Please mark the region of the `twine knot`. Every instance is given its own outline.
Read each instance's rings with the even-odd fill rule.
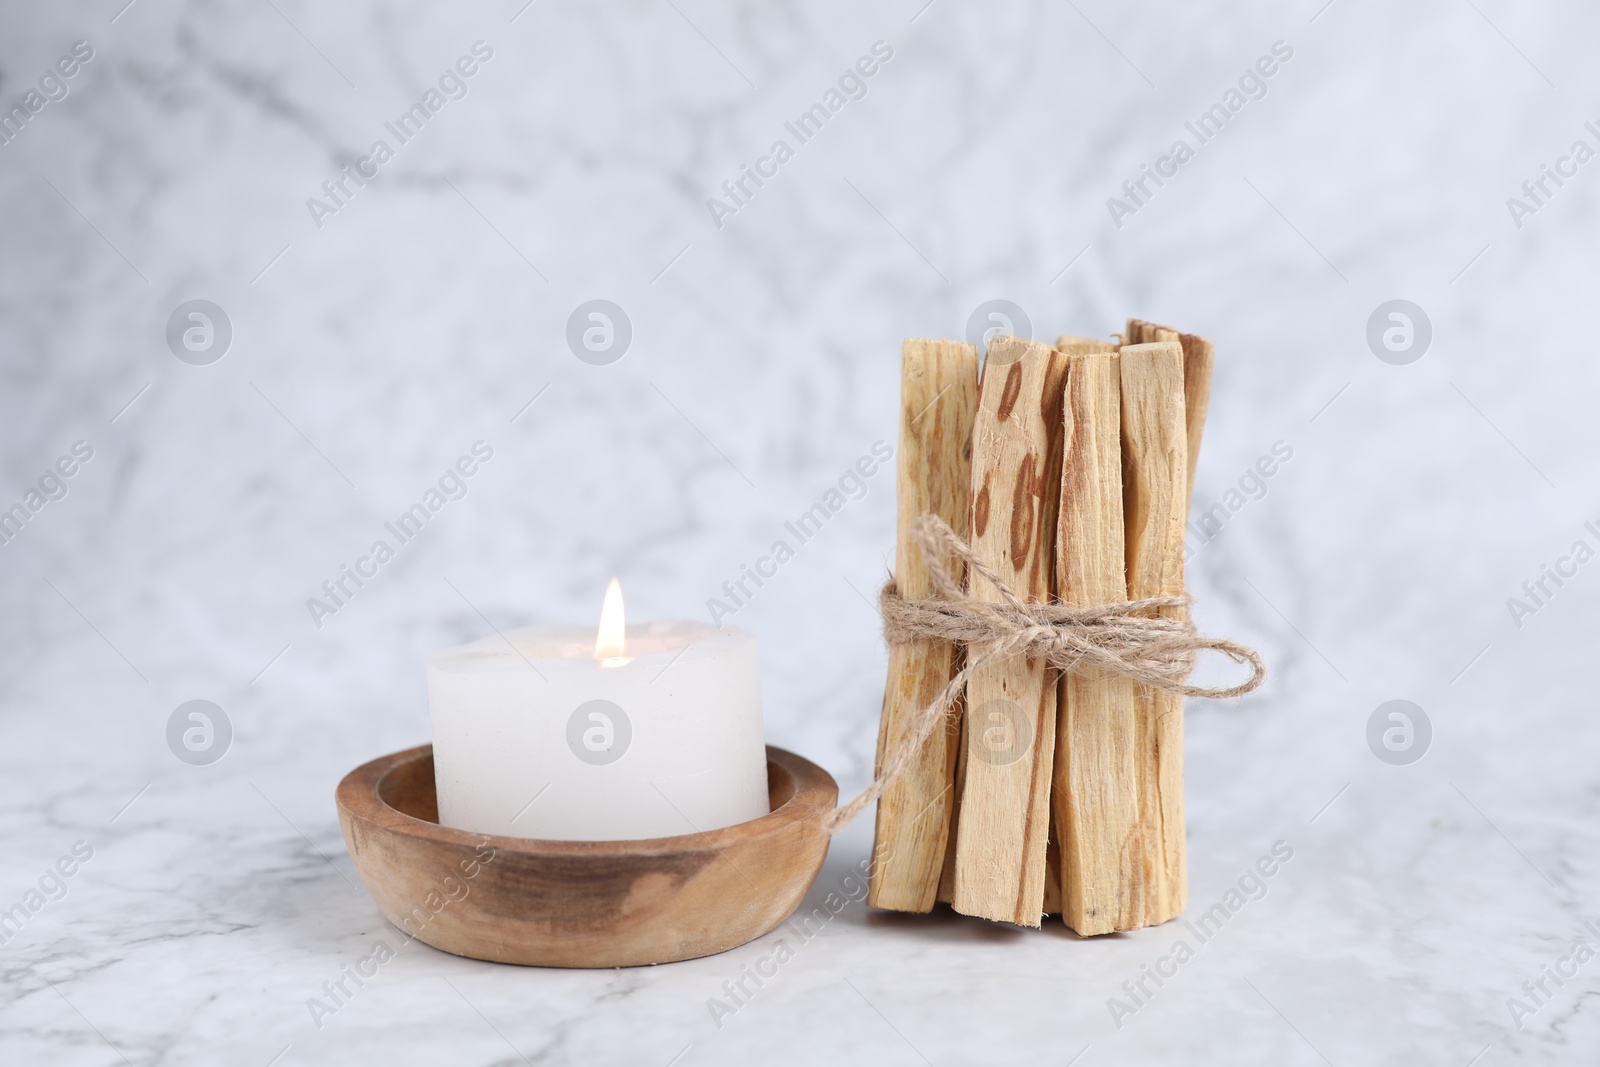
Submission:
[[[912,730],[897,748],[886,753],[873,783],[848,804],[834,810],[823,823],[834,834],[876,799],[911,761],[934,730],[955,707],[972,672],[997,660],[1019,656],[1066,674],[1089,669],[1125,677],[1147,687],[1190,696],[1223,699],[1241,696],[1259,687],[1265,677],[1265,663],[1253,649],[1233,641],[1200,635],[1188,615],[1189,595],[1162,596],[1084,606],[1026,602],[939,517],[930,513],[920,518],[912,532],[927,564],[935,597],[910,601],[901,596],[892,576],[879,592],[885,639],[895,646],[933,638],[967,646],[966,663],[934,701],[915,715]],[[1186,683],[1200,651],[1218,651],[1237,663],[1252,667],[1248,680],[1231,687],[1197,687]],[[997,592],[999,600],[980,600],[963,590],[945,563],[946,556],[964,562],[969,574],[980,574]]]

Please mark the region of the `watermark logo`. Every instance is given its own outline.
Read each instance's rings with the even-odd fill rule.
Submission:
[[[375,139],[366,155],[344,164],[338,174],[321,185],[322,197],[310,197],[305,200],[309,215],[318,231],[324,227],[326,218],[334,216],[349,206],[356,192],[380,176],[382,168],[395,157],[399,148],[418,136],[426,125],[449,103],[465,99],[470,91],[469,82],[494,55],[494,49],[481,39],[471,45],[470,55],[463,54],[437,78],[437,88],[430,87],[393,121],[384,123],[384,128],[394,140],[393,146],[384,138]]]
[[[1580,568],[1596,555],[1596,549],[1583,537],[1574,541],[1568,553],[1556,558],[1554,565],[1542,563],[1538,574],[1522,583],[1523,598],[1512,596],[1507,599],[1507,606],[1512,620],[1519,631],[1525,624],[1525,619],[1538,613],[1571,580],[1578,576]],[[1600,525],[1588,520],[1583,527],[1600,545]],[[0,517],[0,536],[3,536],[4,520]]]
[[[1550,202],[1567,181],[1577,177],[1582,166],[1596,157],[1596,147],[1582,138],[1577,138],[1571,145],[1567,154],[1557,157],[1553,167],[1547,163],[1541,163],[1538,175],[1523,182],[1520,190],[1523,195],[1507,197],[1506,204],[1510,217],[1516,229],[1520,230],[1525,224],[1526,219],[1535,215]],[[1600,144],[1600,127],[1593,119],[1584,123],[1585,132],[1596,139],[1596,144]]]
[[[611,701],[603,699],[593,699],[578,706],[569,717],[566,729],[567,746],[580,761],[593,766],[609,765],[621,759],[630,746],[632,733],[630,720],[622,707]]]
[[[1295,850],[1289,843],[1281,839],[1274,842],[1269,851],[1260,855],[1211,907],[1202,911],[1198,906],[1190,909],[1188,918],[1182,920],[1181,929],[1189,935],[1176,937],[1168,953],[1157,958],[1153,964],[1143,964],[1138,976],[1123,983],[1120,996],[1107,998],[1108,1011],[1119,1030],[1154,999],[1156,993],[1177,976],[1184,965],[1196,957],[1200,949],[1214,939],[1231,920],[1246,907],[1267,897],[1272,879],[1294,858]],[[1177,924],[1168,927],[1175,935],[1181,933]]]
[[[863,54],[838,77],[836,87],[829,87],[818,100],[794,119],[783,124],[789,138],[775,138],[766,154],[756,158],[753,165],[741,163],[738,174],[720,184],[721,196],[709,196],[705,202],[712,221],[718,230],[724,228],[727,220],[742,211],[765,185],[779,176],[782,167],[795,157],[798,147],[817,137],[825,126],[849,104],[864,99],[869,91],[868,81],[893,59],[894,49],[882,39],[873,42],[869,54]]]
[[[1016,702],[1003,699],[993,699],[980,705],[970,713],[968,729],[971,739],[968,750],[970,755],[996,767],[1003,767],[1015,763],[1028,753],[1032,745],[1034,731],[1032,722]]]
[[[50,903],[63,899],[69,892],[68,881],[78,873],[81,866],[94,856],[94,848],[85,841],[79,839],[71,846],[70,853],[61,855],[52,866],[46,868],[34,887],[28,888],[17,902],[0,912],[0,945],[8,944],[30,922],[31,918]]]
[[[94,448],[82,439],[74,443],[69,454],[62,454],[52,466],[47,467],[35,485],[28,488],[19,502],[7,507],[0,501],[0,545],[8,544],[18,536],[23,528],[48,504],[63,499],[69,492],[69,481],[94,455]]]
[[[1265,498],[1270,490],[1269,482],[1294,456],[1294,447],[1280,439],[1271,446],[1270,453],[1261,455],[1253,465],[1245,470],[1234,487],[1227,489],[1221,498],[1207,507],[1195,506],[1191,512],[1192,516],[1186,525],[1186,545],[1184,558],[1186,563],[1203,547],[1210,544],[1218,536],[1229,521],[1251,503]]]
[[[969,316],[966,329],[966,340],[978,348],[980,353],[986,353],[990,343],[996,336],[1009,335],[1032,340],[1032,326],[1030,318],[1021,306],[1009,300],[993,299],[978,305]]]
[[[608,300],[594,299],[580,305],[570,314],[566,327],[566,337],[569,348],[578,359],[590,365],[602,366],[614,363],[622,358],[631,344],[632,330],[630,319],[620,306]]]
[[[722,983],[722,997],[712,996],[706,1002],[710,1017],[719,1031],[770,982],[777,978],[782,968],[797,956],[798,952],[827,930],[831,921],[851,905],[866,899],[874,871],[890,858],[892,851],[886,849],[884,855],[860,860],[823,897],[821,903],[804,914],[798,909],[776,932],[778,936],[762,944],[770,949],[751,963],[742,964],[737,976]]]
[[[342,564],[337,575],[321,584],[322,597],[310,597],[305,600],[309,615],[317,629],[323,628],[325,618],[338,614],[366,584],[376,578],[401,549],[419,536],[424,528],[447,504],[464,498],[469,493],[469,480],[495,455],[492,445],[480,439],[471,445],[470,454],[462,454],[421,497],[419,501],[383,526],[395,543],[385,538],[376,539],[365,554],[357,558],[353,564]]]
[[[722,583],[723,597],[709,597],[706,602],[712,625],[720,628],[726,619],[736,614],[751,602],[755,593],[777,576],[781,567],[795,557],[798,549],[817,537],[825,525],[849,503],[864,498],[868,491],[868,481],[893,458],[893,450],[881,439],[871,445],[870,454],[863,453],[812,506],[793,521],[784,523],[784,530],[794,541],[781,537],[774,541],[767,554],[757,558],[753,564],[742,563],[739,575]]]
[[[1556,994],[1569,981],[1578,977],[1580,970],[1597,954],[1589,939],[1600,945],[1600,923],[1590,920],[1585,922],[1583,932],[1573,938],[1570,950],[1552,965],[1543,965],[1537,978],[1524,981],[1521,987],[1523,997],[1509,996],[1506,1002],[1511,1019],[1518,1030],[1526,1030],[1526,1020],[1532,1017],[1553,1000]]]
[[[1388,701],[1378,706],[1368,719],[1366,730],[1367,742],[1374,755],[1387,764],[1401,766],[1412,764],[1421,759],[1430,746],[1432,734],[1431,722],[1423,709],[1412,701],[1397,699]]]
[[[66,99],[70,91],[69,81],[96,55],[93,48],[85,39],[73,43],[70,53],[61,56],[37,80],[37,89],[29,88],[24,95],[6,109],[0,104],[0,144],[8,144],[18,136],[29,122],[50,104]]]
[[[1380,304],[1370,315],[1366,328],[1366,337],[1369,348],[1378,359],[1392,365],[1408,365],[1421,359],[1431,344],[1432,333],[1431,322],[1423,309],[1411,301],[1396,299]]]
[[[181,704],[172,713],[167,722],[166,735],[168,747],[179,760],[194,766],[205,766],[216,762],[224,756],[231,745],[233,733],[230,719],[220,706],[211,701],[196,699]]]
[[[1272,43],[1268,54],[1262,55],[1241,73],[1235,86],[1231,86],[1204,111],[1183,125],[1187,135],[1176,138],[1167,152],[1156,159],[1153,167],[1147,163],[1140,163],[1139,172],[1121,184],[1122,197],[1112,196],[1106,202],[1111,221],[1119,231],[1128,217],[1135,215],[1150,203],[1154,196],[1192,160],[1203,146],[1219,136],[1225,127],[1251,102],[1263,99],[1269,92],[1268,81],[1294,57],[1294,48],[1281,39]]]
[[[455,866],[444,868],[449,872],[397,923],[406,935],[397,948],[391,945],[386,935],[377,939],[370,953],[359,958],[352,964],[342,964],[338,977],[323,982],[320,996],[308,997],[306,1004],[312,1022],[319,1031],[324,1027],[327,1019],[339,1013],[365,985],[377,977],[381,969],[418,938],[425,927],[450,905],[466,899],[470,892],[469,882],[496,858],[496,850],[485,841],[475,847],[474,856],[460,859]]]
[[[232,333],[231,321],[220,306],[211,301],[196,299],[180,304],[170,315],[166,325],[166,339],[169,348],[178,359],[195,366],[205,366],[217,362],[225,355],[231,343]]]

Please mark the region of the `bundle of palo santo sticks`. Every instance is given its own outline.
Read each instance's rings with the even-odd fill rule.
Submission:
[[[1213,345],[1202,338],[1132,319],[1117,342],[1065,336],[1050,345],[1002,335],[989,341],[980,382],[975,345],[917,339],[904,341],[895,584],[906,599],[933,595],[929,562],[916,539],[916,523],[929,512],[943,520],[1023,601],[1086,605],[1184,594],[1184,530],[1213,369]],[[1187,892],[1182,763],[1183,697],[1090,668],[1067,672],[1019,657],[984,664],[967,678],[965,699],[879,797],[869,905],[920,913],[945,900],[961,913],[1033,927],[1053,913],[1082,936],[1156,925],[1184,912]],[[908,736],[910,720],[949,684],[961,665],[961,646],[929,637],[892,646],[878,742],[879,762]],[[967,595],[985,599],[989,583],[972,574]]]

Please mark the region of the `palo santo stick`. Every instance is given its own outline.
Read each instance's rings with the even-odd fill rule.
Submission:
[[[1059,780],[1052,790],[1052,808],[1051,827],[1047,847],[1042,912],[1044,916],[1063,915],[1062,883],[1064,872],[1062,845],[1062,804],[1059,798]],[[1118,345],[1104,340],[1064,334],[1053,343],[1056,350],[1067,356],[1091,353],[1115,353]],[[1061,728],[1062,718],[1058,711],[1058,733],[1054,759],[1058,766],[1063,757]],[[1117,463],[1117,512],[1119,528],[1121,511],[1120,490],[1120,462]],[[1064,700],[1065,688],[1058,680],[1058,702]],[[1119,540],[1117,547],[1117,564],[1121,575],[1121,545]],[[1113,432],[1113,456],[1116,450],[1116,438]],[[1070,418],[1067,423],[1067,436],[1071,434]],[[1058,567],[1060,558],[1058,541]],[[941,899],[948,899],[948,895],[942,895]]]
[[[1128,344],[1175,340],[1181,344],[1184,357],[1184,388],[1186,412],[1188,495],[1186,499],[1186,511],[1191,503],[1196,469],[1208,408],[1215,358],[1214,343],[1197,335],[1180,333],[1169,328],[1131,319],[1127,322]]]
[[[1053,346],[1060,352],[1068,356],[1101,352],[1116,352],[1119,346],[1114,342],[1098,339],[1081,337],[1073,335],[1060,335]]]
[[[1185,421],[1182,347],[1175,341],[1127,345],[1120,352],[1124,516],[1128,598],[1180,595],[1184,592],[1183,555],[1187,500],[1187,430]],[[1135,771],[1140,797],[1140,825],[1130,852],[1130,872],[1136,891],[1142,893],[1141,925],[1156,925],[1183,912],[1187,897],[1183,783],[1183,699],[1179,695],[1135,685],[1134,726],[1136,732]],[[1181,616],[1182,608],[1165,608],[1161,614]]]
[[[902,345],[902,393],[897,478],[898,501],[895,579],[901,597],[917,599],[934,595],[927,562],[911,532],[922,514],[932,511],[964,538],[968,527],[972,428],[977,404],[978,349],[967,343],[908,339]],[[870,907],[925,913],[932,909],[944,865],[955,798],[954,778],[960,722],[959,707],[946,726],[930,735],[914,762],[886,787],[877,804],[874,853],[867,900]],[[928,639],[891,647],[879,733],[877,763],[880,772],[885,753],[896,749],[912,730],[914,717],[943,691],[957,669],[958,648],[950,642]],[[946,558],[943,562],[959,582],[964,566],[957,558]]]
[[[1042,916],[1056,712],[1055,670],[1010,657],[981,667],[968,678],[965,777],[958,825],[952,904],[958,912],[1037,928]],[[1062,401],[1068,361],[1049,346],[1003,336],[989,344],[973,437],[972,551],[1026,601],[1045,601],[1050,595],[1061,455]],[[968,594],[984,601],[1001,599],[991,583],[973,573]],[[973,646],[968,655],[983,655],[984,648]]]
[[[937,901],[948,905],[954,898],[954,882],[956,849],[954,845],[959,832],[960,814],[960,799],[965,787],[966,770],[965,743],[966,718],[965,713],[965,694],[961,700],[962,711],[956,731],[958,740],[953,794],[954,800],[948,837],[949,845],[946,849],[938,883]]]
[[[1063,922],[1083,936],[1133,929],[1143,924],[1142,855],[1129,849],[1140,844],[1140,800],[1134,685],[1126,678],[1092,668],[1081,668],[1062,678],[1054,775],[1053,806],[1061,847],[1059,872]],[[1057,541],[1057,585],[1061,601],[1082,606],[1119,601],[1126,596],[1121,438],[1120,356],[1113,352],[1071,356],[1067,395],[1065,443]]]
[[[1062,909],[1059,873],[1061,866],[1058,832],[1053,813],[1046,852],[1046,861],[1042,907],[1042,916],[1060,915]]]
[[[1208,409],[1215,358],[1214,344],[1204,338],[1188,334],[1180,334],[1180,340],[1184,356],[1184,391],[1186,414],[1187,459],[1185,505],[1186,514],[1192,502],[1194,479]]]

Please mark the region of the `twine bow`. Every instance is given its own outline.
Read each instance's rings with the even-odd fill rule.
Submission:
[[[1265,678],[1265,665],[1257,652],[1237,642],[1200,635],[1185,610],[1159,615],[1159,609],[1187,609],[1193,600],[1187,595],[1153,597],[1080,607],[1064,603],[1027,603],[935,514],[923,515],[912,532],[928,567],[936,595],[930,599],[904,600],[891,577],[879,593],[886,641],[893,646],[933,638],[967,645],[967,661],[935,699],[913,717],[911,731],[897,747],[886,753],[873,783],[849,803],[834,810],[824,821],[824,829],[835,834],[878,797],[912,760],[955,705],[973,672],[997,660],[1020,656],[1068,674],[1088,667],[1124,677],[1150,688],[1190,696],[1224,700],[1254,691]],[[1237,686],[1212,688],[1187,685],[1199,651],[1218,650],[1236,663],[1251,665],[1251,677]],[[998,594],[999,601],[978,600],[962,589],[944,562],[947,556],[963,561],[969,572],[982,576]]]

